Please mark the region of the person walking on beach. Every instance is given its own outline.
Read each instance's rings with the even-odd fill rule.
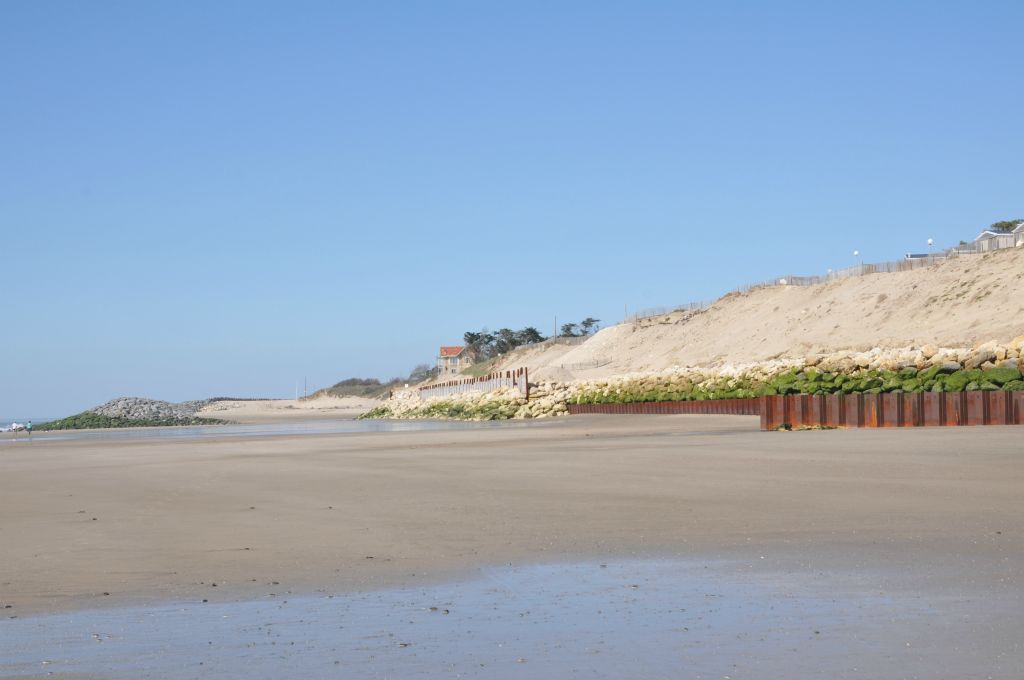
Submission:
[[[31,420],[29,420],[26,424],[25,428],[27,431],[29,439],[31,439],[33,425]]]

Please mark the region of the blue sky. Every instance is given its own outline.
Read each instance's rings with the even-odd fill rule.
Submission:
[[[0,282],[5,311],[0,327],[0,413],[9,417],[65,415],[126,393],[175,400],[216,395],[287,396],[304,377],[316,388],[349,376],[400,375],[470,329],[538,325],[593,316],[612,323],[631,309],[710,298],[744,282],[850,265],[855,247],[871,262],[922,249],[927,238],[950,245],[998,219],[1024,216],[1024,55],[1019,37],[1024,3],[611,3],[65,2],[4,0],[0,5]]]

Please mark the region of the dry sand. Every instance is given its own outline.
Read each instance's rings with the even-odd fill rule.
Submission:
[[[371,409],[380,402],[376,400],[358,397],[339,397],[321,396],[316,398],[289,400],[218,401],[203,408],[197,415],[201,417],[222,419],[244,424],[255,424],[287,422],[317,418],[355,418]]]
[[[7,615],[164,600],[220,600],[332,589],[359,590],[448,579],[484,566],[632,556],[769,558],[780,569],[879,572],[892,587],[997,591],[1017,587],[1024,562],[1022,431],[1013,427],[760,433],[754,418],[731,416],[590,417],[457,431],[190,440],[82,440],[0,444],[0,603]]]
[[[893,274],[876,274],[812,286],[777,286],[724,297],[707,310],[696,314],[676,313],[606,328],[578,347],[556,346],[539,350],[527,348],[511,355],[497,367],[502,370],[527,366],[533,379],[601,378],[633,371],[653,371],[680,365],[751,362],[778,357],[804,357],[809,353],[851,349],[857,350],[927,344],[962,346],[991,340],[1007,341],[1024,333],[1024,248],[957,258],[919,270]]]

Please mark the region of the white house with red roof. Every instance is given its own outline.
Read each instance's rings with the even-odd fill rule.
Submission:
[[[465,346],[441,346],[438,357],[438,377],[440,378],[458,375],[464,369],[473,363],[473,359],[472,352],[468,350]]]

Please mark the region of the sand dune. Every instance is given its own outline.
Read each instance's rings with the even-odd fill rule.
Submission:
[[[1024,333],[1024,249],[1015,249],[953,259],[930,267],[904,273],[868,275],[815,286],[779,286],[725,296],[704,312],[677,312],[605,328],[588,341],[576,347],[527,348],[512,354],[498,366],[500,370],[528,366],[532,378],[554,379],[595,378],[635,371],[657,371],[676,365],[709,365],[751,362],[780,357],[802,357],[811,353],[850,349],[859,350],[927,344],[962,346],[992,340],[1007,341]]]

